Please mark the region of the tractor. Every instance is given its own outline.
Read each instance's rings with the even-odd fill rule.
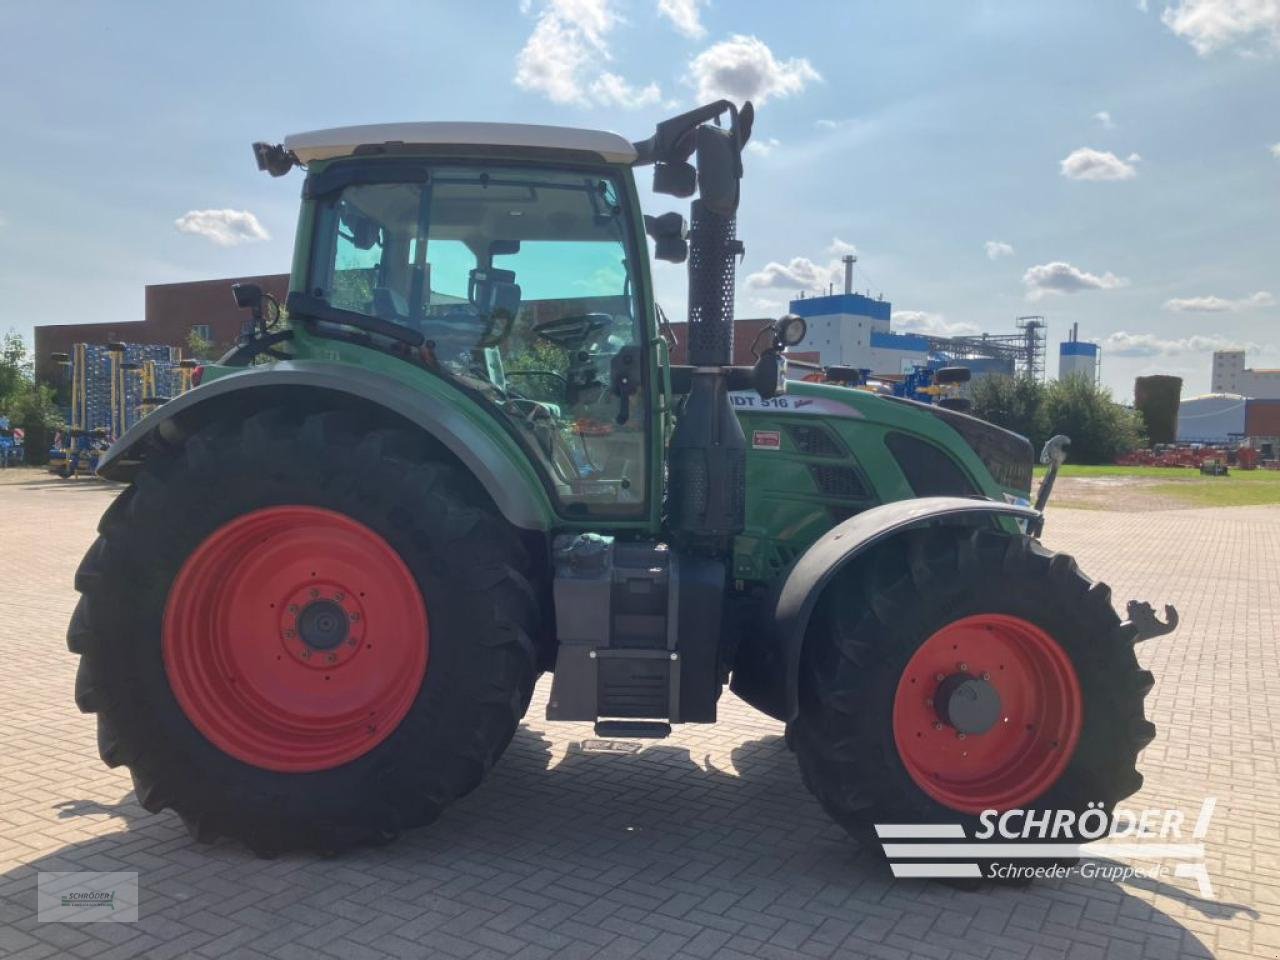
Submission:
[[[787,376],[785,351],[804,337],[804,320],[788,314],[767,328],[752,365],[733,365],[736,216],[753,107],[720,100],[665,121],[640,143],[606,132],[511,124],[428,122],[326,129],[253,146],[259,167],[275,177],[305,171],[289,293],[283,305],[250,284],[233,288],[247,319],[242,337],[222,359],[191,371],[196,387],[159,405],[111,445],[97,473],[127,485],[107,510],[75,580],[81,596],[67,638],[79,661],[75,701],[98,718],[98,748],[107,766],[128,766],[142,807],[177,811],[197,839],[235,838],[262,856],[298,849],[328,854],[421,827],[480,783],[513,738],[541,674],[552,672],[545,719],[592,723],[600,738],[667,737],[675,724],[712,724],[724,688],[784,725],[803,780],[833,818],[857,836],[877,822],[973,823],[984,809],[1112,807],[1142,785],[1135,759],[1155,734],[1142,706],[1154,679],[1135,659],[1134,642],[1168,629],[1141,603],[1121,622],[1105,587],[1038,542],[1050,480],[1030,505],[1034,454],[1027,439],[951,409]],[[688,264],[688,365],[672,364],[673,329],[654,300],[648,241],[657,260]],[[655,193],[690,200],[689,214],[641,215],[634,173],[651,166]]]

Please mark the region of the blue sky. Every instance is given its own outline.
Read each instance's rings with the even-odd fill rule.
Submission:
[[[1184,376],[1186,393],[1207,389],[1209,353],[1217,345],[1246,345],[1253,366],[1280,366],[1280,6],[1275,0],[1074,1],[1070,3],[860,2],[787,4],[717,0],[531,0],[523,2],[94,3],[0,4],[0,108],[8,146],[0,154],[0,329],[46,323],[140,319],[144,284],[288,270],[300,175],[277,181],[255,171],[248,144],[315,127],[410,119],[481,119],[601,127],[640,139],[663,116],[692,106],[701,95],[753,96],[760,108],[739,221],[748,252],[739,272],[739,316],[780,313],[799,289],[825,287],[838,253],[852,245],[860,257],[857,285],[892,300],[900,329],[1009,331],[1017,314],[1044,313],[1054,344],[1077,321],[1083,336],[1103,343],[1104,379],[1126,398],[1136,373],[1169,372]],[[657,265],[658,296],[674,317],[683,312],[683,268]],[[645,192],[650,213],[673,209],[676,201]]]

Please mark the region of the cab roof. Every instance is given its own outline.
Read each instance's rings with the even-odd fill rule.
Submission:
[[[560,150],[593,153],[606,162],[631,164],[638,154],[631,142],[616,134],[600,131],[544,125],[488,123],[482,122],[410,122],[350,126],[294,134],[284,138],[284,149],[293,153],[302,164],[353,154],[358,148],[392,145],[515,147]]]

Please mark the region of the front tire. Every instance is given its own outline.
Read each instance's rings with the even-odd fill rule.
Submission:
[[[82,710],[97,713],[103,762],[130,767],[139,801],[151,812],[172,807],[200,840],[230,835],[265,856],[297,847],[331,853],[361,842],[379,842],[434,819],[445,805],[473,789],[505,748],[529,702],[536,673],[533,641],[538,616],[523,549],[513,533],[458,468],[433,460],[422,438],[406,430],[373,429],[339,411],[303,415],[272,408],[235,425],[216,424],[196,432],[181,448],[154,455],[102,518],[99,536],[76,574],[81,598],[68,633],[69,647],[81,656],[75,696]]]
[[[1155,734],[1142,709],[1153,676],[1138,666],[1130,634],[1112,611],[1109,588],[1084,577],[1069,556],[1052,553],[1028,537],[942,526],[893,541],[844,570],[819,603],[803,650],[800,713],[786,731],[805,781],[827,812],[855,836],[866,839],[875,823],[961,823],[973,838],[982,809],[1067,809],[1079,814],[1100,803],[1109,817],[1116,804],[1141,788],[1135,759]]]

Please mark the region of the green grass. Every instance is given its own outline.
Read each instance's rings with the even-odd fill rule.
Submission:
[[[1266,470],[1241,471],[1233,469],[1227,477],[1202,476],[1197,469],[1142,466],[1090,465],[1065,464],[1059,474],[1061,478],[1124,477],[1146,480],[1159,480],[1165,482],[1145,484],[1142,490],[1156,496],[1173,498],[1191,506],[1248,506],[1280,503],[1280,471]],[[1036,466],[1036,478],[1043,477],[1045,467]]]

